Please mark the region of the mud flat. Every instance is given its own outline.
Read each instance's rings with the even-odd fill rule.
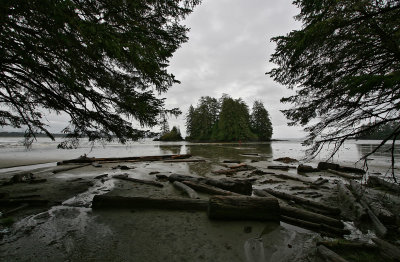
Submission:
[[[41,261],[45,258],[50,261],[286,261],[314,261],[318,255],[317,242],[325,241],[324,245],[349,261],[356,261],[345,252],[326,242],[334,237],[340,240],[360,241],[373,245],[374,229],[373,224],[356,220],[350,209],[344,211],[338,199],[338,181],[348,187],[350,180],[322,170],[299,174],[292,166],[286,169],[287,164],[272,160],[252,161],[254,158],[241,159],[240,163],[223,163],[214,159],[193,157],[194,161],[169,161],[144,158],[140,161],[90,161],[98,164],[79,166],[75,163],[32,170],[16,171],[0,174],[0,200],[5,200],[0,209],[3,214],[2,220],[14,220],[13,224],[2,224],[0,245],[0,261]],[[252,183],[253,193],[259,190],[266,193],[262,197],[276,199],[248,203],[253,198],[236,193],[221,198],[223,208],[223,219],[215,220],[206,210],[210,199],[227,189],[198,191],[195,199],[189,198],[188,194],[176,187],[170,177],[181,178],[181,182],[187,186],[197,184],[202,186],[196,188],[213,187],[228,183]],[[122,201],[121,199],[152,200],[160,201],[155,206],[123,205],[119,202],[119,208],[111,207],[91,208],[94,195],[101,195],[113,201]],[[200,209],[167,210],[162,204],[163,199],[201,203]],[[383,194],[392,206],[399,207],[398,195],[389,193],[378,188],[367,188],[369,198],[379,199]],[[392,218],[391,224],[385,224],[391,234],[384,239],[395,246],[398,238]],[[238,209],[254,205],[256,216],[246,216],[242,220]],[[271,219],[256,212],[269,212],[265,206],[272,201],[275,214]],[[40,206],[30,205],[28,200],[47,200],[46,204]],[[214,172],[220,170],[235,170],[235,172]],[[283,216],[279,218],[279,205]],[[13,200],[5,206],[6,200]],[[333,253],[320,251],[325,255]],[[203,170],[206,165],[209,171]]]

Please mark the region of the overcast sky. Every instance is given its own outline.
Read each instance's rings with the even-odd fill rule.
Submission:
[[[191,104],[195,106],[201,96],[209,96],[219,98],[224,92],[235,98],[243,98],[250,108],[255,100],[261,100],[270,114],[274,130],[273,138],[295,138],[304,136],[301,127],[288,127],[286,117],[279,111],[290,106],[279,103],[280,98],[291,94],[291,91],[273,81],[265,72],[266,72],[275,66],[269,62],[270,55],[274,52],[275,44],[270,42],[270,38],[280,35],[284,35],[292,30],[300,28],[300,24],[292,18],[298,13],[298,9],[292,4],[292,0],[275,1],[271,0],[253,0],[249,1],[239,0],[203,0],[202,4],[195,8],[194,12],[183,22],[191,29],[188,35],[190,39],[175,54],[170,64],[170,72],[174,74],[181,83],[172,87],[166,95],[167,108],[178,107],[182,110],[183,114],[177,119],[173,117],[169,119],[170,126],[178,125],[185,135],[185,124],[184,116]]]
[[[219,98],[224,92],[236,99],[240,97],[251,107],[255,100],[261,100],[270,114],[273,127],[273,138],[294,138],[305,137],[301,127],[288,127],[286,119],[280,111],[291,106],[279,103],[281,97],[291,95],[291,91],[273,81],[265,73],[275,66],[269,62],[270,55],[274,52],[275,44],[269,41],[271,37],[286,34],[292,30],[300,28],[300,24],[292,18],[298,13],[297,8],[292,4],[292,0],[249,0],[203,0],[202,4],[196,7],[194,11],[184,22],[190,29],[189,39],[175,54],[170,63],[170,70],[182,84],[173,86],[165,95],[167,108],[179,107],[183,113],[179,118],[172,117],[168,120],[171,128],[174,124],[180,127],[182,133],[186,136],[185,116],[191,103],[194,107],[201,96],[208,96]],[[68,116],[64,115],[51,115],[46,116],[51,126],[50,131],[58,133],[67,125]],[[4,131],[15,131],[9,128],[3,128]]]

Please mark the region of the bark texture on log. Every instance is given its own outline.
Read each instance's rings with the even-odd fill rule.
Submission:
[[[351,188],[356,197],[361,200],[366,202],[371,210],[378,218],[382,223],[387,224],[395,224],[396,220],[396,216],[385,207],[383,205],[379,200],[380,199],[372,199],[367,195],[365,195],[369,193],[363,188],[361,184],[354,181],[350,181]]]
[[[155,181],[145,180],[137,179],[128,177],[128,175],[126,174],[123,174],[119,175],[114,175],[113,178],[115,178],[127,181],[143,184],[151,185],[159,187],[163,187],[163,184]]]
[[[267,192],[276,197],[283,199],[291,200],[297,203],[312,206],[321,209],[327,210],[333,213],[334,214],[338,214],[340,213],[340,209],[335,207],[329,206],[321,203],[306,199],[293,195],[271,189],[263,189]]]
[[[178,181],[176,181],[172,183],[175,187],[176,188],[182,191],[187,194],[190,198],[195,199],[199,199],[199,197],[195,190],[194,190],[190,187]]]
[[[317,223],[312,222],[299,219],[282,215],[281,216],[281,221],[296,226],[307,229],[333,237],[334,236],[341,236],[351,233],[347,230],[346,230],[338,228],[323,224]]]
[[[366,242],[350,241],[346,241],[346,242],[341,239],[340,240],[328,241],[321,241],[317,242],[317,245],[323,245],[328,248],[344,250],[344,249],[349,250],[363,250],[368,249],[369,251],[376,250],[378,249],[377,245],[368,243]]]
[[[318,169],[322,170],[326,170],[329,169],[341,172],[346,172],[360,174],[365,174],[365,171],[362,169],[351,167],[347,167],[341,166],[337,164],[326,162],[320,162],[318,165]]]
[[[372,241],[377,244],[378,248],[379,248],[380,252],[384,257],[393,261],[400,261],[400,249],[396,246],[388,242],[378,238],[372,238]]]
[[[362,175],[353,175],[349,174],[334,170],[330,169],[327,169],[326,171],[332,174],[334,174],[345,178],[352,179],[361,179],[362,177]]]
[[[200,182],[226,190],[240,194],[247,195],[251,195],[252,191],[252,184],[248,181],[239,180],[223,179],[219,179],[219,180],[202,177],[196,177],[183,175],[173,174],[168,177],[168,180],[171,182],[178,181],[182,182],[183,181],[189,181]]]
[[[291,217],[303,220],[320,224],[324,224],[342,229],[344,228],[344,223],[339,220],[329,217],[312,212],[293,207],[281,205],[281,214],[285,216]]]
[[[323,245],[319,245],[317,248],[317,251],[320,256],[326,260],[324,261],[335,262],[347,262],[349,261],[345,259],[340,256],[336,253],[329,249]]]
[[[208,214],[210,219],[242,220],[274,221],[279,221],[280,217],[280,209],[279,204],[276,198],[257,197],[239,196],[215,196],[210,198],[209,203]]]
[[[92,204],[92,208],[132,208],[155,209],[178,210],[200,210],[204,211],[207,210],[208,204],[207,200],[194,199],[174,198],[159,198],[137,197],[127,197],[115,196],[99,195],[95,195]]]
[[[230,191],[225,190],[212,186],[206,184],[201,182],[187,181],[182,181],[182,183],[189,187],[190,187],[199,191],[200,192],[202,192],[213,195],[235,195],[239,196],[241,195]]]
[[[337,185],[338,191],[339,200],[341,204],[340,207],[344,207],[343,208],[346,213],[346,209],[350,210],[357,220],[365,220],[368,216],[365,209],[361,204],[356,201],[356,199],[351,192],[345,185],[342,181],[338,181]]]
[[[159,161],[173,159],[184,159],[189,158],[192,156],[189,154],[185,154],[181,155],[168,155],[152,156],[130,157],[120,157],[98,158],[93,158],[83,157],[75,159],[61,161],[56,164],[59,165],[71,163],[86,163],[110,161],[121,161],[119,162],[128,161]]]
[[[383,179],[376,176],[369,176],[367,184],[370,186],[382,186],[386,188],[395,192],[400,192],[400,185],[390,182],[387,181]]]

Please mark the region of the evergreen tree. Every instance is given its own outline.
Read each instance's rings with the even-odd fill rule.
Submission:
[[[70,117],[70,124],[63,130],[71,137],[87,136],[92,140],[104,138],[110,141],[114,135],[122,142],[141,137],[145,134],[132,126],[132,120],[137,120],[141,126],[156,126],[157,117],[164,109],[164,101],[156,96],[154,92],[162,93],[178,81],[167,70],[169,60],[180,45],[187,40],[186,34],[188,29],[180,23],[200,1],[196,0],[178,0],[174,1],[120,0],[111,1],[101,0],[62,0],[17,1],[2,1],[0,5],[2,16],[0,20],[0,51],[1,55],[0,74],[0,126],[27,127],[27,137],[31,137],[37,132],[43,132],[53,139],[44,121],[43,110],[57,113],[66,112]],[[167,112],[177,114],[180,110],[174,109]]]
[[[291,120],[291,125],[298,124],[305,126],[309,134],[306,144],[313,145],[311,153],[317,153],[325,143],[336,145],[331,155],[335,154],[344,141],[389,123],[397,123],[395,128],[383,140],[382,145],[392,139],[392,150],[396,140],[400,134],[400,65],[400,0],[381,1],[362,0],[358,1],[306,0],[297,0],[293,2],[301,9],[300,13],[296,18],[304,24],[300,30],[295,30],[286,35],[273,38],[277,45],[276,50],[270,59],[279,66],[268,73],[276,81],[290,88],[296,87],[296,94],[280,101],[294,104],[294,108],[283,111],[287,118]]]
[[[162,141],[182,141],[183,139],[181,135],[180,129],[178,127],[174,126],[173,127],[171,131],[166,133],[161,136],[159,140]]]
[[[270,120],[268,111],[265,109],[263,103],[260,101],[255,101],[253,105],[251,117],[251,128],[254,133],[258,136],[258,140],[263,141],[268,141],[271,139],[272,133],[272,125]]]
[[[219,103],[217,99],[207,96],[205,97],[201,97],[197,106],[192,113],[191,124],[191,138],[194,140],[205,141],[210,140],[213,128],[215,124],[218,119],[219,111]]]
[[[226,96],[222,98],[222,102],[219,120],[218,123],[218,131],[217,140],[222,141],[237,141],[256,140],[256,135],[250,131],[250,120],[249,111],[247,105],[240,99],[235,100],[230,97]]]

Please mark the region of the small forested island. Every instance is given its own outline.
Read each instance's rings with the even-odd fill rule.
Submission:
[[[189,111],[186,116],[186,121],[187,135],[186,140],[191,141],[203,141],[212,142],[219,141],[223,142],[238,141],[270,141],[273,132],[271,123],[268,112],[261,101],[254,102],[251,114],[247,105],[241,98],[235,99],[225,94],[219,99],[213,98],[209,96],[205,96],[200,98],[196,107],[190,106]]]

